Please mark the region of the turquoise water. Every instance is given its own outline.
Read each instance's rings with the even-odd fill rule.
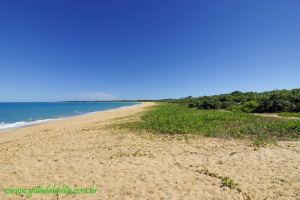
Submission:
[[[87,113],[97,111],[101,111],[118,108],[127,106],[135,105],[139,103],[127,102],[65,102],[45,102],[39,103],[35,102],[21,103],[0,103],[0,130],[34,124],[43,122],[48,121],[54,119],[68,117]]]

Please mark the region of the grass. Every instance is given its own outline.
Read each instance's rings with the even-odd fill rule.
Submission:
[[[248,138],[253,139],[253,145],[262,146],[271,141],[282,140],[292,140],[300,137],[300,120],[292,120],[263,117],[245,113],[223,111],[217,110],[199,110],[175,104],[165,103],[166,104],[161,104],[149,110],[141,117],[141,121],[126,123],[125,127],[136,129],[143,129],[145,130],[163,134],[195,134],[212,137]]]
[[[252,143],[255,146],[267,146],[269,144],[277,144],[277,139],[276,137],[272,137],[266,134],[261,133],[259,134],[255,137],[253,138]]]
[[[281,112],[283,113],[278,113],[278,116],[287,117],[296,117],[300,118],[300,112],[292,112],[294,113],[288,112]]]
[[[222,177],[222,183],[221,187],[228,187],[232,189],[232,188],[236,188],[238,185],[238,184],[234,182],[234,180],[230,177]]]

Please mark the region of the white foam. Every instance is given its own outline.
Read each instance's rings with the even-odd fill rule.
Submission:
[[[19,122],[9,123],[5,123],[1,122],[0,125],[0,130],[10,129],[13,128],[17,128],[31,125],[47,122],[52,120],[54,119],[45,119],[43,120],[38,120],[30,122],[21,121]]]

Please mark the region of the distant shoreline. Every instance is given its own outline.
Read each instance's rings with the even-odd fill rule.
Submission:
[[[43,118],[32,120],[33,121],[20,120],[13,122],[1,122],[2,120],[0,119],[0,132],[2,132],[20,128],[37,125],[39,124],[43,124],[48,122],[60,120],[75,117],[85,115],[87,115],[99,112],[114,110],[119,109],[124,109],[124,108],[133,106],[141,104],[143,102],[127,102],[130,103],[134,103],[136,104],[128,105],[127,104],[120,107],[110,108],[104,108],[103,110],[85,111],[80,112],[71,114],[70,115],[64,114],[63,115],[63,110],[61,116],[55,115],[57,116],[51,116]],[[85,103],[83,102],[69,102],[72,103]],[[115,103],[113,102],[102,102],[105,103]],[[125,102],[114,102],[117,103],[127,103]],[[55,103],[64,103],[62,102],[52,102]],[[16,102],[10,102],[13,103],[18,103]],[[49,102],[43,102],[46,103],[51,103]],[[97,103],[102,103],[100,102],[94,102]],[[33,103],[37,103],[35,102],[30,102]],[[85,102],[88,103],[92,103],[90,102]],[[47,110],[44,111],[47,112]]]
[[[49,127],[47,126],[55,127],[56,125],[64,127],[66,126],[69,127],[77,126],[79,124],[88,122],[89,125],[92,120],[94,122],[100,120],[104,120],[114,118],[118,118],[116,117],[120,115],[118,114],[119,112],[121,117],[124,113],[124,115],[128,116],[128,113],[135,112],[140,112],[140,110],[146,108],[144,107],[149,107],[149,104],[153,105],[152,104],[152,103],[147,102],[145,103],[141,103],[130,106],[125,106],[111,109],[107,110],[97,111],[71,116],[60,118],[53,119],[39,123],[12,128],[0,130],[0,143],[3,138],[6,134],[10,135],[11,133],[16,134],[14,133],[25,132],[29,132],[33,131],[40,130],[41,127]]]
[[[109,102],[111,103],[116,102],[120,103],[118,102],[151,102],[162,101],[160,100],[121,100],[109,101],[111,100],[105,101],[104,100],[100,101],[97,100],[93,101],[76,100],[72,101],[73,100],[69,101],[56,101],[59,102],[67,102],[65,103],[72,102],[72,103],[77,102],[83,103],[85,102],[89,103],[98,102]]]

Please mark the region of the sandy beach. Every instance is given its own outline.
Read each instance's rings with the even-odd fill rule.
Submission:
[[[155,103],[145,103],[138,105],[107,111],[99,112],[17,129],[0,132],[0,188],[30,188],[38,186],[57,185],[66,185],[74,187],[88,187],[92,185],[98,187],[98,192],[94,194],[80,194],[74,195],[34,194],[30,199],[91,199],[95,200],[106,199],[164,199],[168,200],[197,199],[229,199],[291,199],[300,199],[300,142],[279,142],[277,146],[256,149],[246,141],[199,137],[195,136],[166,136],[137,132],[116,128],[113,124],[128,120],[136,120],[143,111]],[[29,199],[23,196],[7,195],[1,190],[0,199]],[[235,187],[231,188],[222,184],[222,178],[229,177],[235,182]]]

